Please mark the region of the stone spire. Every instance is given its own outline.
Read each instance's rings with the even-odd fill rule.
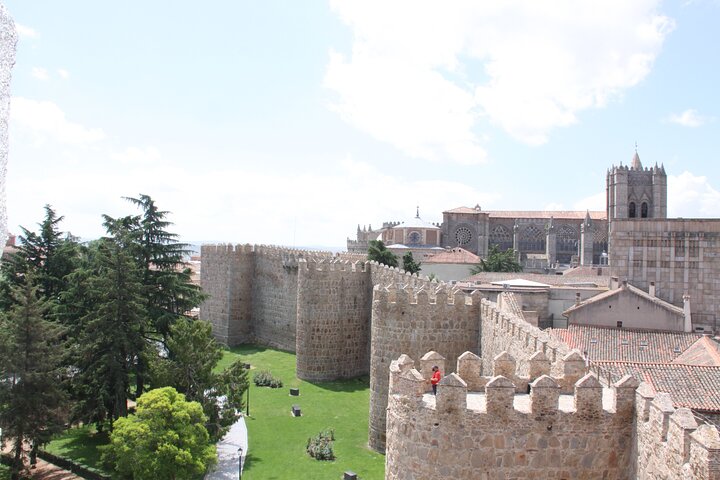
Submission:
[[[637,142],[635,146],[635,151],[631,164],[631,168],[635,170],[641,170],[643,169],[637,150]]]

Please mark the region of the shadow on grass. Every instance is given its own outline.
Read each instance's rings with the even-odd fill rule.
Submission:
[[[369,389],[369,376],[358,377],[358,378],[325,382],[307,382],[319,388],[336,392],[353,392]]]
[[[235,354],[242,355],[250,355],[264,352],[268,350],[268,348],[263,346],[252,344],[244,344],[242,345],[234,346],[227,349],[229,351]]]
[[[101,461],[101,453],[98,447],[109,444],[109,437],[107,432],[98,433],[87,427],[82,428],[75,428],[68,430],[45,446],[45,450],[57,456],[69,459],[76,463],[98,471],[103,472]]]

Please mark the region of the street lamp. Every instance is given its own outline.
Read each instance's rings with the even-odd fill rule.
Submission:
[[[243,449],[244,448],[240,447],[238,449],[238,466],[239,480],[241,479],[242,475],[242,459]]]

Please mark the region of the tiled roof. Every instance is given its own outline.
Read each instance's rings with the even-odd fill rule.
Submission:
[[[720,343],[707,336],[703,336],[676,358],[672,363],[690,365],[713,366],[720,366]]]
[[[445,213],[466,213],[472,214],[481,212],[481,210],[473,208],[466,207],[462,206],[464,207],[459,207],[442,212]]]
[[[590,360],[594,362],[625,362],[670,363],[697,341],[700,335],[692,333],[670,332],[576,325],[571,324],[567,329],[548,329],[549,333],[568,344],[572,348],[577,349],[582,352],[587,352]]]
[[[538,219],[543,219],[552,217],[557,220],[569,219],[572,220],[584,220],[589,212],[591,220],[606,220],[607,216],[605,211],[519,211],[486,211],[491,218],[515,218]]]
[[[563,314],[566,316],[570,313],[583,308],[589,305],[601,302],[611,297],[627,292],[631,293],[653,303],[657,306],[679,316],[684,316],[684,312],[682,308],[675,306],[632,285],[626,283],[618,288],[601,293],[567,309]]]
[[[457,247],[433,255],[424,259],[423,263],[434,264],[440,263],[449,264],[476,264],[480,262],[480,257],[479,257],[471,252],[459,247]]]
[[[714,413],[720,413],[720,366],[706,366],[650,363],[616,362],[597,362],[598,366],[611,371],[618,376],[629,374],[651,385],[656,392],[666,392],[670,394],[676,407],[685,407],[697,410]]]

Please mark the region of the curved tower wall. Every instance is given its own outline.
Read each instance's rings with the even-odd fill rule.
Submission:
[[[297,329],[296,342],[297,362],[296,371],[299,378],[311,381],[321,381],[355,377],[368,374],[369,368],[370,309],[372,294],[370,265],[363,262],[352,263],[344,261],[321,262],[303,260],[299,261],[297,291]]]
[[[406,353],[417,358],[429,350],[443,351],[446,355],[448,364],[454,364],[463,351],[479,351],[479,300],[459,292],[448,291],[446,285],[417,280],[415,288],[398,289],[394,282],[387,287],[378,284],[373,291],[370,372],[370,410],[369,443],[371,448],[382,452],[385,448],[386,413],[389,381],[388,369],[391,361],[402,353]]]

